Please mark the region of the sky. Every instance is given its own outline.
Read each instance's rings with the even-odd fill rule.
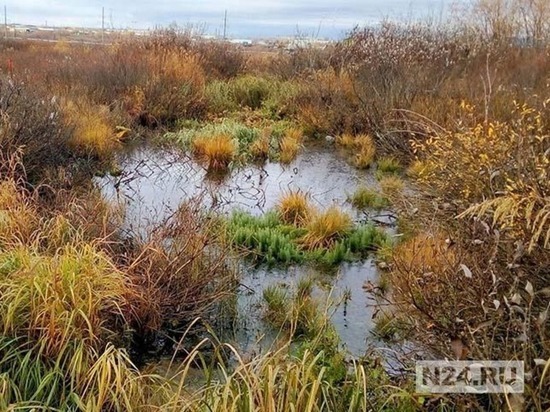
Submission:
[[[134,0],[118,0],[109,2],[94,0],[72,0],[68,1],[54,0],[8,0],[5,4],[7,8],[8,23],[14,23],[55,26],[101,27],[102,19],[102,6],[105,10],[105,27],[145,29],[176,23],[179,27],[199,27],[207,34],[221,33],[223,29],[224,11],[227,10],[227,35],[234,38],[252,38],[296,35],[297,34],[329,38],[338,38],[357,25],[371,25],[386,18],[397,20],[407,20],[419,18],[439,19],[451,10],[457,0],[281,0],[181,0],[177,1],[159,0],[154,1]]]

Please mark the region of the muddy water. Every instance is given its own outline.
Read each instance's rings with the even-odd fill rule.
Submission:
[[[223,178],[210,178],[202,167],[185,154],[178,151],[161,150],[140,146],[120,155],[119,161],[122,171],[121,176],[98,178],[97,182],[106,198],[124,206],[127,228],[138,234],[149,226],[160,222],[174,212],[183,201],[199,196],[206,207],[225,213],[237,208],[259,215],[275,206],[281,194],[290,190],[300,190],[310,193],[313,202],[321,209],[335,204],[349,211],[357,221],[364,221],[374,217],[378,220],[387,221],[384,216],[374,216],[355,211],[345,200],[359,185],[376,186],[376,181],[371,173],[357,170],[349,165],[344,155],[338,152],[331,145],[316,145],[307,148],[292,164],[286,166],[268,162],[262,165],[251,165],[234,170]],[[373,326],[371,302],[362,285],[369,281],[375,282],[378,275],[375,265],[369,260],[364,262],[340,265],[336,273],[326,274],[315,272],[311,268],[297,267],[282,270],[246,268],[243,272],[241,292],[237,303],[239,315],[234,338],[243,349],[261,348],[273,341],[273,334],[260,319],[261,312],[258,307],[264,288],[273,283],[291,286],[304,276],[313,276],[322,287],[316,287],[316,293],[321,297],[330,292],[333,300],[337,300],[345,292],[349,293],[351,298],[334,309],[332,320],[346,347],[354,355],[362,355]]]

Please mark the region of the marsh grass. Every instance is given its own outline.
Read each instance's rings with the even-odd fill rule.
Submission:
[[[389,342],[394,341],[398,341],[403,338],[406,334],[407,325],[398,316],[390,311],[385,310],[379,313],[375,319],[375,323],[373,333],[381,339]]]
[[[0,307],[0,321],[3,335],[1,341],[3,356],[0,362],[4,384],[0,404],[66,409],[99,410],[110,407],[130,410],[146,402],[154,383],[140,375],[126,353],[109,342],[120,342],[117,325],[123,324],[133,292],[127,277],[119,271],[107,256],[90,244],[77,244],[59,249],[52,255],[44,255],[32,247],[22,244],[0,254],[0,292],[3,297]]]
[[[188,379],[187,375],[191,364],[207,364],[201,354],[201,346],[195,347],[190,353],[177,376],[180,382],[170,402],[164,406],[164,410],[201,410],[197,405],[219,412],[237,410],[274,412],[284,410],[308,411],[370,410],[417,410],[420,406],[413,397],[405,395],[394,387],[388,374],[378,365],[366,362],[352,361],[348,364],[343,354],[338,348],[338,339],[327,338],[328,321],[325,317],[325,327],[321,334],[300,342],[297,347],[290,340],[262,354],[247,358],[243,357],[236,348],[229,345],[220,345],[216,351],[218,363],[217,368],[206,369],[211,378],[195,392],[187,393],[185,383]],[[229,350],[235,360],[233,366],[229,367],[221,354]],[[203,341],[202,346],[210,343]]]
[[[377,160],[377,173],[384,174],[398,174],[402,168],[401,164],[397,158],[389,156],[391,157],[382,157]]]
[[[365,257],[367,253],[384,245],[387,241],[387,237],[381,230],[369,225],[362,225],[354,227],[349,217],[340,211],[334,212],[329,209],[325,212],[314,213],[304,226],[296,226],[282,221],[278,211],[270,211],[260,217],[256,217],[241,211],[234,212],[226,222],[226,235],[233,246],[258,263],[265,263],[269,265],[283,265],[309,263],[332,267],[344,261],[352,261],[358,258]],[[332,217],[336,212],[338,216]]]
[[[301,147],[301,142],[303,138],[302,131],[295,128],[291,128],[286,131],[281,139],[279,143],[280,151],[279,157],[282,164],[287,164],[293,161],[296,157]]]
[[[398,176],[394,175],[386,175],[381,177],[379,182],[382,192],[384,196],[391,200],[395,200],[399,196],[401,195],[404,189],[405,185],[404,181]]]
[[[321,248],[330,248],[337,241],[343,238],[351,232],[353,225],[350,216],[343,212],[334,205],[325,211],[314,215],[309,221],[306,227],[307,232],[301,240],[305,248],[311,250]]]
[[[363,209],[371,208],[377,210],[381,210],[389,206],[389,203],[387,199],[374,190],[363,186],[356,189],[356,190],[352,195],[348,196],[348,201],[355,207],[362,210]]]
[[[32,242],[35,232],[39,226],[40,218],[36,209],[31,202],[27,199],[28,195],[24,190],[17,186],[13,180],[0,181],[0,245],[5,246],[21,243]]]
[[[86,155],[91,155],[105,158],[113,155],[116,150],[121,147],[121,143],[116,134],[114,126],[110,122],[108,108],[105,106],[94,106],[88,101],[82,98],[77,101],[68,101],[62,106],[68,127],[73,129],[73,134],[71,142],[75,149]]]
[[[254,140],[250,147],[250,153],[253,158],[261,161],[265,161],[269,157],[271,149],[272,133],[272,128],[266,128],[261,131],[260,137]]]
[[[298,129],[293,128],[290,123],[283,121],[263,121],[248,123],[244,120],[232,119],[227,119],[221,122],[215,123],[199,124],[189,128],[185,128],[176,133],[167,133],[163,138],[168,141],[175,141],[188,151],[198,145],[200,150],[211,137],[223,135],[229,137],[234,143],[234,160],[242,165],[252,161],[263,161],[267,159],[281,160],[286,159],[290,161],[295,157],[301,146],[301,140],[302,136]]]
[[[230,164],[236,156],[236,146],[233,140],[230,136],[221,134],[208,137],[201,137],[193,140],[193,153],[201,160],[207,164],[207,170],[216,172],[228,170]]]
[[[357,152],[355,154],[353,158],[354,164],[357,168],[361,169],[365,169],[370,167],[374,160],[376,152],[376,148],[373,140],[371,136],[367,135],[360,135],[355,137],[355,141],[354,148]]]
[[[268,323],[277,330],[285,331],[290,334],[290,339],[313,339],[327,332],[324,330],[328,325],[326,317],[326,312],[321,306],[321,302],[312,297],[314,282],[312,278],[302,278],[296,284],[289,288],[285,286],[275,285],[271,285],[266,288],[263,293],[263,300],[265,304],[265,318]]]
[[[348,133],[344,133],[336,137],[336,143],[344,148],[349,149],[353,148],[355,144],[355,140],[354,136]]]
[[[310,201],[308,193],[300,192],[302,191],[290,191],[280,197],[277,206],[277,210],[282,221],[288,224],[299,227],[303,226],[307,223],[314,211]]]
[[[350,160],[354,166],[360,169],[366,169],[370,167],[374,161],[376,151],[376,147],[373,138],[367,134],[362,134],[354,135],[347,133],[339,135],[336,139],[336,144],[345,149],[349,154]]]

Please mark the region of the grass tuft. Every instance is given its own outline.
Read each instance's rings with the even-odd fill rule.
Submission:
[[[280,218],[284,223],[296,226],[304,226],[312,215],[313,211],[312,207],[309,202],[309,194],[299,191],[289,191],[280,198],[277,205],[277,209]]]
[[[371,136],[367,135],[360,135],[355,137],[354,149],[358,151],[357,152],[354,157],[354,163],[357,168],[361,169],[365,169],[370,167],[374,160],[376,150],[375,146],[374,141]]]
[[[236,147],[231,137],[225,134],[221,134],[210,137],[201,137],[193,140],[193,151],[196,156],[207,163],[207,167],[209,171],[222,171],[227,170],[229,166],[236,154]]]
[[[294,128],[292,128],[286,131],[280,142],[280,160],[283,164],[287,164],[293,161],[296,157],[300,149],[301,145],[301,141],[303,137],[301,130]]]
[[[348,201],[355,207],[362,210],[363,209],[371,208],[373,209],[380,210],[388,207],[389,203],[386,198],[375,191],[366,187],[359,187],[352,195],[348,197]]]
[[[383,157],[378,159],[377,164],[377,171],[383,174],[398,174],[401,169],[401,165],[399,161],[394,157]]]
[[[311,218],[306,227],[307,232],[304,236],[301,241],[305,248],[311,250],[319,248],[329,248],[334,245],[336,241],[340,240],[350,232],[353,226],[350,216],[334,206],[325,211],[317,214]]]
[[[120,142],[116,135],[114,127],[110,123],[107,106],[96,106],[83,99],[75,101],[67,101],[64,107],[65,119],[69,126],[73,128],[73,136],[71,142],[77,150],[87,154],[95,155],[104,158],[114,154],[114,153],[120,146]]]
[[[403,192],[404,187],[404,183],[402,179],[395,175],[388,175],[382,177],[379,182],[383,193],[388,199],[394,199]]]

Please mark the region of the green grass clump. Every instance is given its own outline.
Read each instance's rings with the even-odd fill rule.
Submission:
[[[205,92],[205,98],[210,112],[221,114],[238,110],[239,106],[235,99],[231,83],[223,80],[213,80],[206,85]]]
[[[362,225],[355,227],[345,219],[345,231],[325,231],[324,241],[317,241],[314,248],[304,243],[304,239],[308,239],[309,230],[310,226],[300,227],[283,222],[278,211],[271,211],[259,217],[240,211],[236,211],[231,215],[226,223],[226,231],[229,239],[233,246],[258,263],[266,263],[270,265],[279,265],[299,264],[309,262],[329,266],[333,266],[342,262],[364,257],[367,253],[384,245],[388,238],[382,231],[371,225]],[[319,234],[315,231],[312,235],[319,239]]]
[[[324,312],[320,307],[319,302],[312,297],[313,285],[313,280],[309,278],[304,278],[299,280],[292,290],[280,285],[271,285],[266,288],[263,293],[263,299],[265,303],[265,319],[272,326],[290,333],[292,337],[299,338],[311,339],[321,334],[326,323]]]
[[[271,79],[252,75],[245,75],[232,80],[232,88],[235,101],[239,106],[254,109],[259,109],[265,100],[267,100],[272,90],[277,88],[276,81]]]
[[[377,164],[377,172],[384,174],[398,174],[402,168],[400,162],[394,157],[383,157],[378,159]]]
[[[259,122],[251,126],[235,119],[227,119],[219,123],[210,123],[184,128],[175,133],[167,133],[163,139],[174,142],[186,150],[192,151],[196,148],[197,143],[201,145],[218,136],[225,136],[232,140],[234,159],[237,163],[244,164],[254,160],[274,159],[289,162],[295,157],[300,147],[301,133],[288,122],[284,121],[273,121]]]
[[[205,92],[205,96],[209,111],[213,113],[222,114],[228,112],[235,112],[242,108],[246,108],[254,110],[262,108],[264,102],[271,101],[270,107],[273,101],[272,95],[277,96],[274,91],[278,90],[279,82],[273,78],[250,75],[245,75],[229,80],[215,80],[206,85]]]
[[[299,263],[303,262],[305,257],[303,253],[298,247],[295,241],[303,234],[303,229],[299,229],[293,226],[283,224],[276,212],[270,212],[261,217],[255,217],[247,213],[238,211],[233,213],[228,222],[227,229],[231,242],[238,248],[246,251],[248,256],[259,262],[271,265],[277,263],[286,264]]]
[[[385,208],[389,206],[388,200],[373,190],[365,187],[360,187],[350,196],[348,196],[348,201],[355,207],[361,210],[369,208],[380,210]]]

